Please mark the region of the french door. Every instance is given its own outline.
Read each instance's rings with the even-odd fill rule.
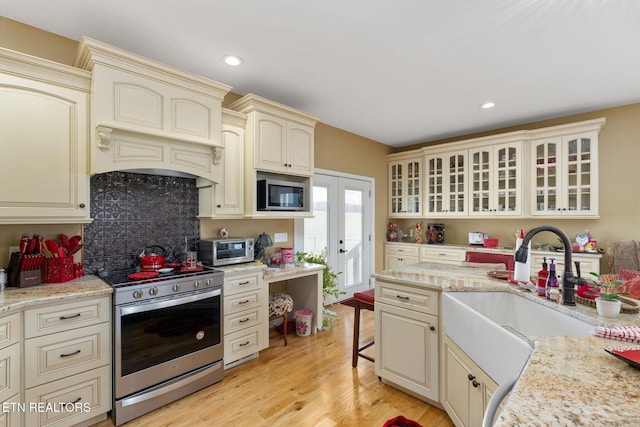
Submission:
[[[372,182],[365,178],[361,179],[320,173],[314,174],[313,190],[314,217],[303,219],[304,252],[319,254],[326,248],[328,265],[332,267],[334,272],[341,272],[338,276],[338,286],[340,291],[346,293],[340,296],[340,300],[351,298],[353,293],[368,289],[372,262],[372,205],[371,198]],[[325,305],[334,301],[325,300]]]

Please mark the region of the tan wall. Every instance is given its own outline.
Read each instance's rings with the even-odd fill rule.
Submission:
[[[483,231],[500,239],[500,246],[515,244],[512,234],[520,228],[528,229],[544,224],[556,226],[565,231],[573,241],[576,233],[584,233],[587,229],[591,231],[601,247],[606,247],[612,242],[620,240],[640,239],[640,180],[638,176],[640,153],[640,103],[632,105],[602,110],[544,121],[446,140],[448,142],[486,135],[502,133],[515,130],[532,129],[603,117],[608,121],[599,136],[599,206],[600,220],[575,220],[567,219],[555,220],[533,219],[522,220],[518,219],[448,219],[440,221],[436,218],[423,219],[423,222],[443,222],[446,228],[445,237],[447,243],[463,244],[467,242],[467,233],[471,231]],[[533,241],[558,243],[554,235],[549,233],[542,233]],[[407,228],[416,221],[398,221],[401,228]],[[600,266],[603,271],[608,271],[608,259],[606,256]],[[395,152],[419,147],[411,146]]]
[[[77,47],[78,42],[10,19],[0,16],[0,46],[9,49],[21,52],[67,65],[71,65],[73,61]]]

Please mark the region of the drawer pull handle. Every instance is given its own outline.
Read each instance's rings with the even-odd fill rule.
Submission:
[[[66,320],[78,317],[82,316],[81,315],[81,313],[74,313],[76,314],[61,316],[58,318],[61,320]]]
[[[78,354],[82,351],[79,349],[74,352],[71,353],[61,354],[60,355],[61,358],[70,357]]]
[[[72,402],[68,402],[62,405],[65,405],[63,406],[69,405],[73,405],[81,401],[82,399],[83,398],[79,397],[74,401]]]
[[[448,254],[444,253],[438,253],[439,256],[445,256]]]
[[[250,302],[250,300],[244,300],[242,301],[241,301],[237,304],[245,304]]]
[[[249,318],[246,318],[239,320],[239,323],[244,323],[250,320]]]
[[[239,285],[246,285],[250,283],[250,281],[246,281],[244,282],[240,282]]]
[[[245,346],[251,343],[249,342],[251,341],[247,341],[238,345],[241,346],[239,347]]]
[[[406,296],[396,295],[396,296],[398,299],[409,300],[410,298]]]

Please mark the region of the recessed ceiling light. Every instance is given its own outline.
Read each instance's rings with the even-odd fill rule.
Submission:
[[[240,57],[235,55],[226,55],[222,57],[222,58],[225,63],[231,66],[238,66],[242,64],[244,60]]]
[[[494,107],[495,105],[495,103],[493,102],[486,102],[480,105],[482,106],[479,106],[483,109],[489,109]]]

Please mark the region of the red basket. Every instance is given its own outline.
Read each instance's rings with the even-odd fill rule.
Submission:
[[[494,248],[498,247],[499,241],[499,239],[497,238],[488,238],[484,239],[484,245],[482,246],[489,248]]]
[[[45,258],[43,272],[43,283],[59,283],[69,281],[74,279],[74,258],[71,256],[61,258]]]

